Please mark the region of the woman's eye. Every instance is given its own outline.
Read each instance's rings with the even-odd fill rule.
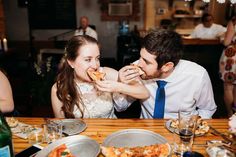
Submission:
[[[85,59],[86,62],[90,62],[92,60],[90,59]]]

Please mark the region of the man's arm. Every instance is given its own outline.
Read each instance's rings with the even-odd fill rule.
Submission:
[[[214,100],[214,96],[212,86],[211,81],[207,72],[208,71],[205,71],[202,77],[201,83],[197,92],[196,105],[198,108],[199,116],[200,116],[204,119],[208,119],[212,117],[212,116],[215,112],[217,107]]]

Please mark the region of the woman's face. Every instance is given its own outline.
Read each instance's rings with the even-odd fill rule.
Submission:
[[[77,58],[73,61],[68,60],[69,65],[74,69],[76,76],[78,80],[90,82],[92,81],[90,77],[88,76],[87,71],[89,69],[97,70],[100,66],[100,60],[99,62],[100,57],[100,53],[98,45],[95,43],[87,43],[87,44],[80,47],[77,51],[78,55]]]

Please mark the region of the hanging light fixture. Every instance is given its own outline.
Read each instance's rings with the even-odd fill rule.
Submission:
[[[208,3],[211,1],[209,0],[203,0],[203,2]]]
[[[234,4],[236,3],[236,0],[230,0],[231,3]]]
[[[225,3],[225,0],[217,0],[218,3]]]
[[[216,0],[217,2],[222,4],[226,2],[226,0]],[[236,4],[236,0],[229,0],[232,4]],[[202,0],[203,2],[208,3],[211,1],[209,0]]]

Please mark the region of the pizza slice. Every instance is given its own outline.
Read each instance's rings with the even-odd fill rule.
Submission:
[[[106,74],[100,71],[87,70],[87,73],[92,80],[95,81],[100,80],[104,80],[105,75]]]
[[[65,144],[63,144],[59,146],[54,149],[49,153],[48,157],[76,157],[73,155],[72,154]]]
[[[148,146],[128,147],[107,147],[101,146],[102,152],[105,156],[106,157],[153,157],[151,156],[160,157],[166,157],[168,156],[170,151],[169,149],[169,145],[167,143],[165,144],[157,144]]]
[[[140,75],[144,74],[144,71],[137,65],[132,63],[131,65],[133,66],[138,70],[139,74]]]

